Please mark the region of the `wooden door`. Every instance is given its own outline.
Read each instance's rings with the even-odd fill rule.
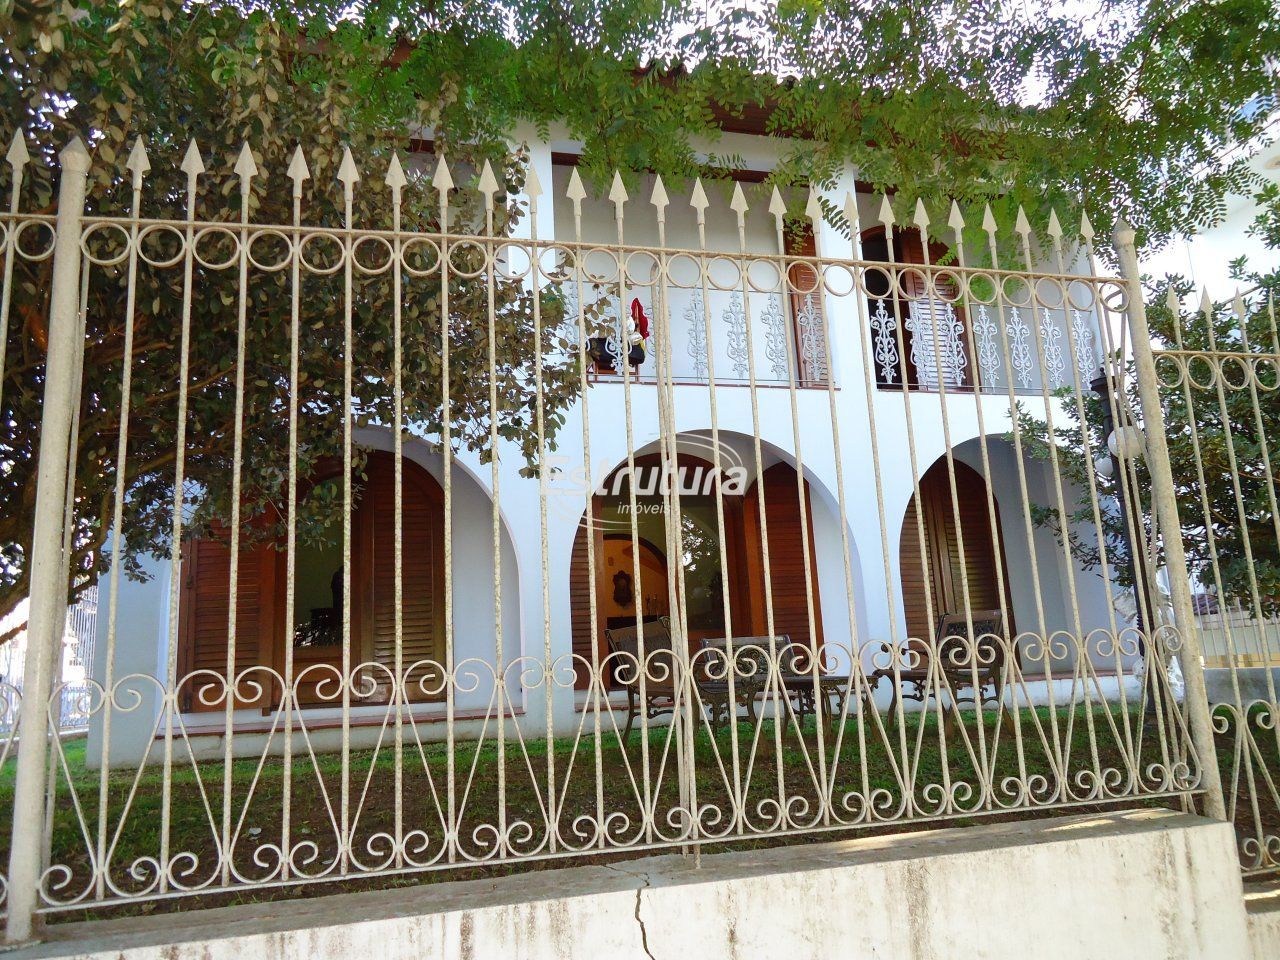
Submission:
[[[599,524],[583,522],[578,527],[570,563],[571,644],[574,657],[575,689],[586,689],[590,686],[593,657],[592,641],[593,627],[591,618],[592,594],[599,589],[597,576],[590,566],[587,536],[595,537],[592,550],[598,566],[603,554],[603,538]],[[595,626],[596,653],[602,660],[607,654],[603,626],[597,622]],[[593,511],[597,499],[593,497]]]
[[[908,635],[913,638],[930,639],[939,619],[946,614],[965,614],[965,580],[967,576],[969,611],[1005,608],[1007,631],[1014,633],[1003,546],[998,517],[994,537],[990,521],[985,480],[974,469],[955,460],[955,480],[961,525],[957,526],[946,459],[936,462],[920,480],[920,498],[923,504],[924,540],[925,551],[922,556],[918,520],[918,507],[914,495],[907,507],[900,536],[900,570]],[[1005,573],[1006,595],[1002,604],[998,585],[997,562]],[[932,600],[932,622],[929,617],[926,595]],[[959,554],[963,534],[964,563]]]
[[[770,557],[768,584],[771,588],[774,634],[788,636],[793,643],[821,645],[823,637],[817,559],[814,551],[812,503],[807,483],[805,489],[811,580],[806,579],[797,474],[790,465],[781,463],[769,468],[763,474],[766,530]],[[750,587],[748,591],[752,635],[765,635],[768,631],[767,595],[758,491],[754,484],[744,498],[744,541]],[[808,591],[811,582],[816,638],[810,631]],[[737,635],[747,635],[747,631],[737,630]]]
[[[436,693],[445,653],[444,634],[443,494],[435,480],[418,465],[407,459],[402,462],[402,601],[401,668],[408,700],[441,699],[444,693]],[[396,662],[396,594],[394,484],[394,458],[389,454],[376,454],[370,457],[366,470],[367,479],[354,520],[358,550],[354,564],[358,620],[353,625],[353,645],[364,661],[376,663],[394,673]],[[386,673],[381,669],[368,672],[389,693]]]
[[[224,709],[220,684],[213,675],[226,678],[229,641],[231,549],[226,531],[219,526],[206,538],[191,539],[184,545],[181,576],[178,651],[178,679],[194,672],[200,673],[179,688],[182,709],[193,711]],[[275,644],[275,566],[272,544],[242,545],[238,555],[235,669],[237,676],[255,665],[272,665],[271,652]],[[261,696],[248,700],[236,699],[236,707],[260,706],[279,695],[263,674],[250,677],[263,685]],[[252,691],[252,686],[244,685],[242,692]]]

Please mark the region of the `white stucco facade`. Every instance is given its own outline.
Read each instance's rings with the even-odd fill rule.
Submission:
[[[1025,459],[1020,468],[1009,441],[1011,398],[1002,394],[913,392],[877,389],[865,351],[865,299],[829,294],[824,305],[831,355],[830,386],[749,388],[726,373],[717,384],[715,421],[706,384],[678,382],[674,387],[674,428],[682,437],[706,439],[716,429],[752,472],[784,461],[801,472],[809,485],[823,636],[838,651],[904,635],[899,550],[902,520],[920,475],[949,451],[985,478],[994,493],[1007,553],[1009,584],[1018,630],[1025,635],[1083,634],[1117,627],[1099,574],[1067,557],[1049,532],[1027,526],[1026,498],[1050,505],[1058,496],[1047,464]],[[548,647],[553,661],[567,665],[571,652],[570,557],[586,501],[574,498],[568,471],[589,461],[593,484],[601,481],[628,456],[624,385],[600,381],[589,388],[590,456],[583,449],[580,400],[569,412],[556,440],[544,556],[539,482],[519,474],[525,462],[513,445],[505,447],[499,472],[502,641],[506,664],[543,662]],[[490,468],[470,452],[454,459],[452,532],[454,647],[457,660],[492,663],[496,650],[492,524],[493,494]],[[103,603],[95,677],[105,682],[108,651],[113,650],[115,679],[133,673],[163,678],[170,646],[170,571],[167,559],[148,559],[148,582],[124,581],[115,611]],[[531,161],[546,189],[537,207],[537,238],[574,239],[574,213],[564,196],[570,168],[552,164],[552,153],[572,153],[578,145],[560,138],[540,142],[530,136]],[[579,722],[574,694],[562,671],[557,684],[509,682],[505,712],[532,731],[544,730],[549,686],[556,729],[570,730]],[[130,763],[154,746],[160,695],[154,682],[128,681],[141,692],[130,710],[114,709],[112,759]],[[643,381],[630,385],[631,433],[636,452],[656,448],[660,428],[656,385]],[[707,213],[707,248],[737,254],[739,236],[727,198],[717,187]],[[749,253],[776,254],[775,226],[762,192],[751,190],[745,233]],[[697,249],[696,215],[683,194],[673,197],[667,212],[667,247]],[[625,242],[656,245],[659,237],[645,185],[628,203]],[[582,240],[609,244],[617,239],[613,204],[600,198],[583,202]],[[768,171],[779,148],[766,138],[727,135],[717,149],[737,153],[749,169]],[[459,729],[465,736],[468,718],[494,712],[491,674],[458,695]],[[187,731],[197,753],[221,755],[222,714],[192,716]],[[821,257],[851,258],[850,239],[825,221],[815,236]],[[442,462],[426,438],[406,443],[405,454],[442,481]],[[673,297],[671,350],[677,375],[692,358]],[[849,169],[823,194],[837,210],[856,189],[856,171]],[[339,730],[323,728],[338,707],[314,709],[316,744],[337,745]],[[390,449],[387,431],[367,428],[355,439],[369,448]],[[237,750],[258,754],[267,735],[238,735]],[[877,198],[857,194],[864,225],[875,223]],[[91,731],[90,762],[101,744],[103,711],[97,711]],[[376,735],[377,723],[352,729],[352,744]],[[1037,394],[1017,401],[1043,415],[1047,406]],[[386,708],[356,706],[351,717],[380,716]],[[442,717],[442,705],[414,707],[425,719]],[[423,723],[423,736],[443,735],[443,724]],[[1052,400],[1047,409],[1062,419],[1062,401]],[[1041,684],[1029,696],[1049,696],[1051,684]],[[244,721],[262,721],[261,711],[245,711]],[[545,569],[549,606],[544,609],[542,583]],[[762,458],[757,464],[752,436],[758,436]],[[516,233],[528,236],[532,225],[525,219]],[[760,346],[756,347],[762,372],[769,370]],[[1053,665],[1070,672],[1070,655]],[[652,305],[652,289],[635,294]],[[851,561],[845,574],[845,535]],[[114,618],[114,644],[105,640]]]

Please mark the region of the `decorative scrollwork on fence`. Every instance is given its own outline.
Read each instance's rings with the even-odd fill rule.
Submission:
[[[229,682],[217,670],[196,670],[169,688],[151,676],[132,674],[94,691],[89,704],[94,727],[145,717],[152,737],[112,756],[112,770],[80,767],[65,743],[56,743],[55,841],[40,891],[45,907],[56,910],[269,885],[308,883],[647,847],[1077,806],[1193,790],[1198,779],[1181,708],[1165,674],[1115,676],[1111,667],[1165,640],[1096,631],[1087,637],[1023,635],[1017,647],[999,633],[949,635],[911,645],[825,643],[818,663],[808,644],[752,638],[696,644],[686,658],[674,656],[654,625],[644,653],[621,645],[594,665],[582,656],[520,657],[505,663],[467,657],[451,669],[436,659],[407,664],[399,678],[386,664],[312,665],[292,680],[266,665],[244,669]],[[585,676],[588,686],[576,692],[590,719],[556,736],[519,710],[529,692],[568,696]],[[258,735],[235,742],[235,764],[202,744],[217,742],[224,708],[259,702],[268,691],[273,700]],[[1062,680],[1076,692],[1057,727],[1032,721],[1046,659],[1066,662],[1074,653],[1074,674]],[[348,700],[358,713],[345,753],[326,752],[324,711]],[[171,782],[168,801],[126,790],[137,778],[157,776]],[[1071,749],[1062,731],[1087,724],[1094,733]],[[896,726],[910,725],[914,761],[901,753]],[[750,765],[732,762],[733,743],[755,744]],[[686,772],[697,774],[697,807],[688,806]],[[649,703],[617,698],[649,685]],[[1148,707],[1126,710],[1119,689]],[[638,741],[651,744],[647,761],[634,749]],[[108,808],[95,808],[105,781]],[[868,768],[885,781],[869,785]],[[972,707],[951,715],[956,700]],[[439,744],[449,730],[452,753]]]

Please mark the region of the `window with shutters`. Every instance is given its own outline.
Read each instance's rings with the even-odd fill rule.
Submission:
[[[798,385],[826,386],[830,348],[827,337],[822,278],[815,264],[798,261],[789,264],[787,269],[788,307],[793,345],[790,357]],[[816,257],[816,243],[810,221],[790,223],[784,235],[785,253],[792,257]]]
[[[967,599],[968,611],[1003,609],[1005,627],[1011,637],[1016,635],[998,511],[993,529],[986,482],[978,472],[958,460],[954,461],[955,499],[952,495],[951,477],[945,457],[936,462],[919,480],[919,503],[914,495],[906,510],[900,536],[900,571],[908,636],[928,640],[944,615],[965,615]],[[999,587],[1002,575],[1005,589],[1003,598]]]
[[[272,673],[284,675],[286,644],[292,647],[297,698],[303,706],[330,702],[338,695],[344,648],[350,644],[350,663],[359,669],[357,688],[369,692],[366,701],[387,700],[392,690],[391,677],[400,672],[410,700],[437,699],[444,651],[443,496],[438,484],[422,467],[407,459],[403,460],[400,601],[397,605],[395,463],[390,453],[370,453],[352,510],[349,578],[340,517],[296,540],[292,636],[286,639],[287,553],[285,542],[258,542],[239,550],[234,639],[230,627],[230,544],[226,529],[216,528],[206,537],[187,542],[184,552],[180,606],[180,672],[207,671],[183,686],[184,710],[222,708],[216,693],[227,674],[233,638],[235,674],[259,684],[240,684],[242,697],[259,690],[253,699],[237,699],[236,707],[270,708],[280,702],[282,692]],[[326,485],[341,484],[341,474],[316,475],[300,492],[300,519],[304,514],[309,494],[324,493]]]
[[[823,644],[822,618],[813,525],[813,510],[808,481],[803,481],[804,511],[802,520],[799,486],[802,482],[791,464],[779,463],[768,468],[743,497],[751,634],[764,635],[768,632],[770,606],[765,599],[770,598],[774,635],[788,637],[790,642],[816,648]],[[763,485],[764,520],[761,524],[759,485]],[[766,571],[763,545],[767,536],[768,566]],[[804,546],[807,541],[809,554],[807,566]]]
[[[976,384],[976,371],[972,362],[969,326],[954,279],[945,271],[927,271],[920,266],[944,263],[949,251],[945,244],[930,242],[927,262],[919,230],[894,228],[892,252],[884,227],[876,227],[862,233],[862,256],[869,264],[865,274],[872,359],[877,386],[887,389],[968,390]]]

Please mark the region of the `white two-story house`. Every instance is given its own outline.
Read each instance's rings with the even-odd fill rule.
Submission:
[[[512,444],[500,455],[496,473],[473,452],[458,451],[447,466],[438,437],[407,431],[402,448],[401,599],[397,626],[393,432],[386,425],[359,424],[353,442],[368,454],[366,490],[352,510],[349,545],[261,545],[237,555],[235,665],[242,678],[231,713],[239,752],[258,753],[278,732],[281,685],[262,678],[293,676],[295,717],[321,747],[336,745],[348,710],[352,744],[377,738],[387,715],[391,683],[372,677],[345,702],[325,676],[363,664],[407,670],[405,705],[425,739],[444,735],[446,714],[463,736],[502,720],[530,731],[574,732],[587,712],[612,710],[620,727],[629,708],[617,667],[620,638],[665,623],[696,652],[727,637],[775,637],[825,653],[824,670],[845,678],[854,668],[879,710],[893,699],[891,651],[925,651],[898,668],[923,669],[943,618],[982,620],[1017,658],[1018,679],[1000,695],[1024,704],[1117,694],[1142,662],[1141,644],[1104,642],[1134,625],[1115,571],[1085,561],[1079,545],[1096,543],[1096,528],[1083,523],[1066,546],[1041,520],[1038,508],[1071,510],[1080,492],[1061,466],[1022,447],[1031,440],[1012,427],[1017,408],[1065,430],[1102,367],[1116,322],[1075,229],[1055,248],[1052,233],[1000,235],[1000,249],[1018,275],[993,270],[989,249],[957,251],[952,229],[934,222],[927,247],[911,211],[895,208],[887,225],[883,197],[869,190],[851,167],[813,194],[788,193],[790,216],[782,230],[765,179],[787,145],[747,126],[718,144],[744,164],[725,181],[666,187],[667,204],[653,205],[654,178],[642,175],[621,204],[575,178],[577,142],[520,131],[539,191],[510,248],[538,246],[540,273],[523,275],[558,321],[546,340],[587,341],[584,386],[559,429],[541,482]],[[137,689],[136,700],[115,694],[110,762],[137,761],[163,734],[160,686],[141,677],[187,677],[176,694],[185,744],[213,756],[225,749],[227,701],[207,693],[226,675],[231,555],[225,540],[187,540],[176,578],[169,558],[150,558],[146,582],[122,579],[115,609],[103,609],[95,678]],[[424,177],[405,189],[430,189],[437,157],[412,158]],[[91,725],[90,758],[101,750],[103,710]],[[460,674],[450,698],[438,679],[451,662]],[[662,477],[678,477],[678,506]],[[798,215],[814,200],[826,213]]]

